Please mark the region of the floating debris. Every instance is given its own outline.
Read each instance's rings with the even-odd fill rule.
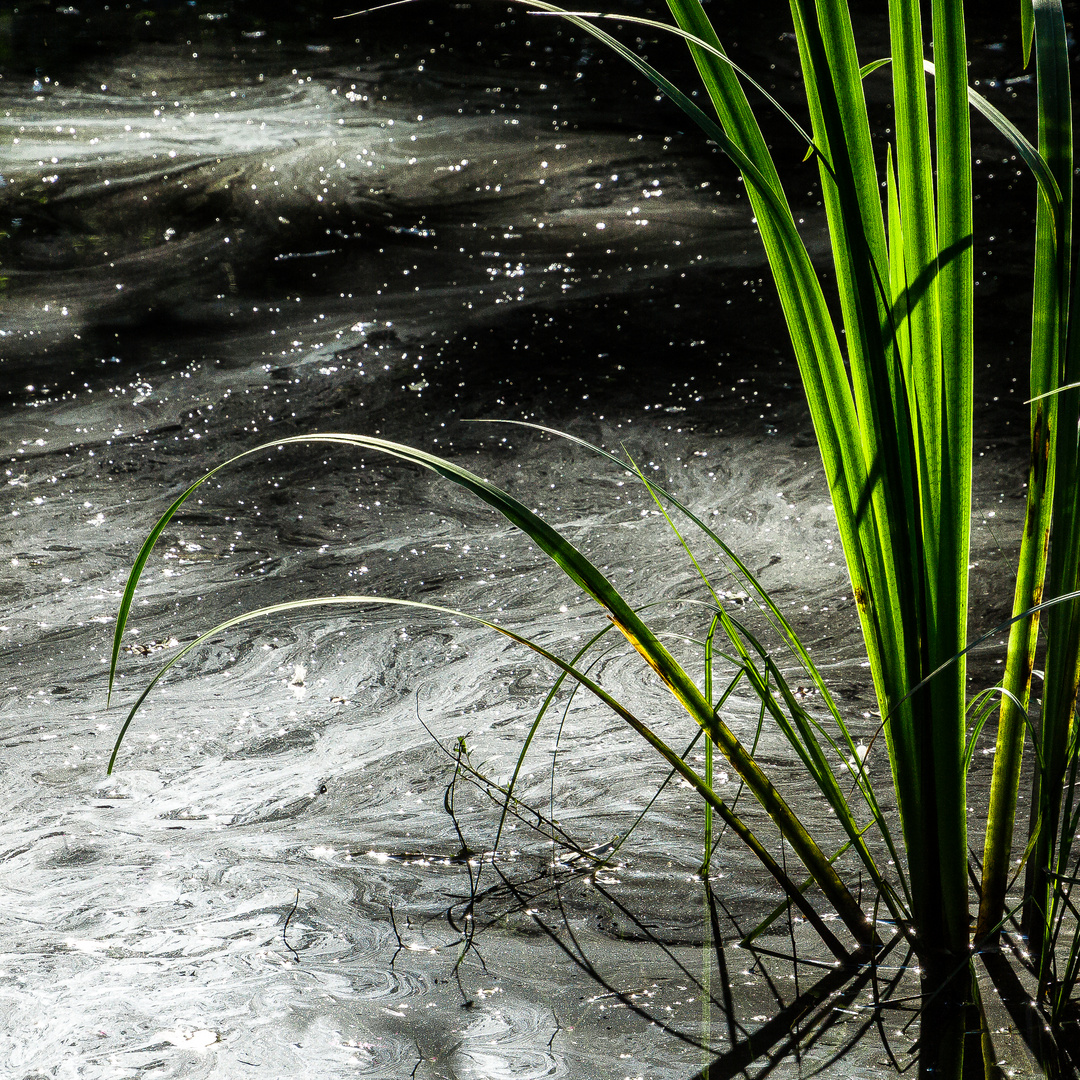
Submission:
[[[146,642],[140,642],[124,646],[124,651],[130,654],[144,656],[161,651],[178,647],[181,643],[175,637],[171,636],[164,641],[153,640]]]

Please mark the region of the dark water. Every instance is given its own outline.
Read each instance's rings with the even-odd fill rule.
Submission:
[[[678,642],[707,628],[686,602],[701,593],[697,577],[650,498],[615,469],[576,447],[520,428],[466,424],[469,419],[532,419],[628,453],[723,533],[802,628],[863,739],[872,736],[868,683],[821,470],[740,187],[716,158],[627,78],[606,98],[594,51],[550,28],[539,70],[490,48],[496,73],[461,47],[379,51],[332,34],[290,41],[251,22],[236,34],[147,41],[32,70],[12,59],[0,81],[3,419],[3,758],[0,1060],[11,1077],[244,1076],[687,1077],[761,1028],[776,1060],[759,1059],[750,1074],[880,1077],[910,1063],[915,1030],[902,1008],[877,1027],[866,982],[775,1033],[768,1018],[822,974],[732,947],[776,902],[772,885],[734,844],[722,844],[713,863],[722,950],[715,951],[701,881],[701,810],[685,788],[669,785],[605,871],[586,874],[573,852],[625,836],[667,772],[618,720],[580,697],[549,714],[524,767],[517,794],[562,830],[555,845],[534,812],[508,822],[497,869],[488,858],[499,807],[457,770],[461,737],[477,770],[504,784],[553,674],[527,653],[465,620],[382,607],[287,616],[234,628],[191,657],[144,706],[110,778],[104,768],[125,707],[177,645],[240,611],[294,597],[347,592],[423,599],[514,626],[568,657],[604,620],[518,533],[446,483],[387,460],[316,447],[268,452],[221,475],[169,525],[143,576],[122,658],[116,704],[106,712],[107,662],[118,599],[137,546],[171,499],[206,468],[263,441],[315,430],[374,433],[438,451],[498,482],[561,528]],[[1022,504],[1023,395],[1010,380],[1026,344],[999,329],[1023,315],[1001,259],[980,280],[1000,316],[983,405],[975,536],[977,623],[989,625],[1008,608],[1007,564]],[[602,679],[676,745],[693,733],[635,657],[616,647],[602,658]],[[813,799],[776,732],[764,731],[760,747],[779,785],[814,818]],[[898,953],[878,976],[898,997],[918,986]],[[758,710],[736,698],[726,719],[740,737],[753,739]],[[800,929],[781,921],[763,943],[788,954]],[[809,235],[818,236],[812,184],[802,213]],[[803,960],[829,955],[800,937]],[[787,79],[782,43],[769,55]],[[992,654],[972,674],[992,677]]]

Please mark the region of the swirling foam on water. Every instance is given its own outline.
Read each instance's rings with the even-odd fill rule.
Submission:
[[[241,80],[234,68],[198,86],[207,68],[146,60],[142,82],[112,77],[30,101],[5,87],[6,127],[20,126],[2,197],[42,195],[68,224],[24,243],[5,305],[4,363],[22,376],[4,420],[5,481],[2,743],[0,1052],[11,1075],[229,1077],[318,1075],[527,1077],[688,1076],[702,1055],[634,1016],[580,973],[535,925],[566,919],[592,960],[668,1024],[700,1032],[701,1006],[685,975],[641,940],[643,930],[585,881],[566,885],[561,909],[543,885],[555,851],[522,820],[508,822],[503,869],[524,892],[484,891],[473,914],[483,929],[455,975],[472,875],[495,887],[491,864],[458,860],[461,840],[443,805],[459,735],[483,771],[505,783],[552,675],[522,650],[463,620],[378,608],[244,624],[190,656],[145,704],[110,779],[103,770],[124,709],[177,644],[238,611],[292,596],[359,592],[426,599],[524,628],[567,657],[605,622],[522,537],[440,481],[338,450],[270,454],[211,485],[168,527],[139,587],[112,712],[103,705],[112,622],[129,563],[155,517],[205,467],[262,439],[318,427],[384,433],[452,453],[561,525],[635,602],[648,603],[677,650],[706,617],[685,614],[698,582],[649,497],[583,451],[514,431],[453,427],[455,417],[533,415],[630,453],[716,525],[806,627],[825,614],[820,645],[847,703],[866,708],[866,679],[820,471],[786,369],[768,349],[731,359],[735,344],[664,282],[678,273],[706,312],[716,286],[700,266],[745,266],[751,233],[741,206],[693,183],[702,165],[618,132],[555,132],[541,114],[463,116],[391,98],[374,110],[357,73]],[[667,773],[623,725],[579,697],[563,725],[553,709],[522,771],[518,793],[589,847],[624,833]],[[675,955],[701,972],[700,809],[684,788],[665,790],[605,881],[670,937]],[[692,734],[628,646],[607,652],[597,672],[675,744]],[[754,919],[772,903],[773,890],[739,850],[723,848],[715,865],[734,919]],[[453,805],[469,848],[481,853],[494,841],[498,808],[459,779]],[[759,745],[786,791],[806,788],[773,731]],[[742,975],[746,1017],[770,1011],[760,969]],[[758,711],[744,700],[727,717],[739,736],[753,739]],[[1004,485],[987,461],[983,490]],[[99,238],[73,244],[92,225],[108,226]]]

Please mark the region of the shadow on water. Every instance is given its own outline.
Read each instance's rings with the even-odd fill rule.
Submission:
[[[1075,1048],[1054,1040],[1017,974],[1016,967],[998,951],[985,954],[946,982],[923,975],[904,936],[896,934],[872,963],[850,966],[808,960],[793,938],[789,954],[726,939],[720,927],[735,922],[708,880],[701,886],[709,916],[700,966],[695,972],[674,957],[670,941],[657,937],[646,923],[594,880],[591,886],[615,908],[641,939],[666,954],[702,996],[703,1020],[697,1031],[671,1029],[662,1017],[639,1003],[634,995],[609,980],[570,930],[535,920],[567,958],[636,1016],[702,1051],[709,1059],[692,1080],[733,1080],[737,1077],[765,1077],[792,1061],[800,1064],[800,1076],[856,1076],[877,1055],[898,1073],[951,1080],[1003,1080],[1014,1077],[1076,1077]],[[767,1021],[748,1024],[733,974],[749,962],[749,970],[772,971],[766,981],[774,1000]],[[535,897],[503,877],[507,889],[522,907],[533,905]],[[720,1052],[710,1035],[714,1026],[726,1028],[727,1044]],[[891,955],[895,949],[902,954],[898,964]],[[782,989],[789,979],[795,993]],[[987,996],[998,999],[987,1009]]]
[[[495,796],[489,782],[468,761],[463,741],[458,743],[454,774],[446,788],[444,807],[462,847],[442,862],[468,867],[469,890],[444,915],[460,938],[459,962],[473,952],[482,965],[486,932],[522,914],[616,1007],[701,1055],[703,1064],[691,1080],[728,1080],[788,1073],[793,1063],[800,1077],[871,1075],[867,1066],[890,1065],[895,1074],[952,1080],[1000,1080],[1042,1077],[1064,1080],[1077,1076],[1074,1044],[1053,1037],[1031,999],[1031,973],[1018,938],[1006,932],[999,947],[979,953],[966,968],[933,974],[921,969],[906,935],[895,931],[871,962],[841,964],[820,946],[788,903],[775,909],[767,921],[750,930],[707,877],[683,887],[683,900],[693,893],[699,917],[676,933],[663,929],[664,914],[623,889],[620,841],[585,851],[543,813],[516,805],[515,815],[552,837],[552,859],[529,874],[517,863],[472,851],[454,811],[454,793],[463,776]],[[599,923],[610,938],[651,951],[700,1005],[698,1019],[673,1020],[670,1005],[652,1004],[657,984],[628,986],[601,940],[587,940],[580,914],[600,900],[609,915]],[[747,996],[750,975],[759,983]],[[457,978],[466,1006],[473,1005]],[[399,855],[421,861],[432,856]],[[493,872],[496,884],[482,883]]]

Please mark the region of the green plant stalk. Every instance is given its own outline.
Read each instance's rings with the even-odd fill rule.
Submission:
[[[723,627],[736,651],[742,670],[765,710],[783,733],[836,816],[837,821],[848,835],[848,843],[854,847],[876,890],[885,900],[892,916],[898,922],[905,918],[904,906],[879,871],[864,839],[865,827],[858,824],[821,746],[814,734],[812,721],[796,699],[787,682],[764,648],[743,628],[722,611],[718,613]],[[762,670],[757,669],[739,631],[763,660]],[[775,695],[770,690],[771,681],[778,687]],[[857,775],[860,779],[864,776],[860,764]]]
[[[631,460],[630,471],[645,485],[717,605],[706,646],[713,637],[718,620],[736,653],[726,658],[740,670],[716,708],[717,713],[738,679],[745,676],[761,703],[762,716],[770,714],[797,754],[849,837],[844,847],[854,846],[880,897],[884,898],[894,922],[905,927],[910,920],[909,907],[883,878],[863,838],[868,826],[860,826],[838,783],[817,733],[823,734],[830,750],[843,760],[841,748],[810,717],[800,704],[774,660],[753,634],[727,614],[716,591],[665,506],[665,499],[698,527],[730,560],[733,568],[759,599],[761,608],[819,690],[846,743],[850,759],[858,764],[851,772],[895,863],[900,863],[890,832],[867,778],[857,748],[821,676],[782,613],[742,562],[701,519],[671,494],[658,487]],[[582,445],[625,469],[629,466],[612,455],[577,438],[540,428]],[[747,645],[765,662],[759,673]],[[908,903],[911,897],[902,871],[900,878]],[[771,685],[775,685],[780,698],[775,699]],[[781,697],[788,712],[779,707]]]
[[[701,529],[730,557],[731,553],[706,525],[674,497],[656,487],[631,459],[631,470],[647,488],[717,606],[706,642],[706,698],[711,700],[711,647],[717,625],[721,625],[736,653],[727,659],[739,668],[739,677],[745,676],[762,705],[762,717],[769,712],[797,754],[842,825],[879,894],[884,897],[897,924],[907,920],[909,914],[893,888],[885,882],[863,839],[866,827],[858,824],[816,734],[817,727],[798,702],[780,671],[765,649],[750,632],[727,614],[719,597],[686,540],[670,516],[661,494]],[[748,584],[761,597],[778,630],[793,642],[793,651],[820,688],[854,758],[858,758],[856,748],[820,676],[783,617],[755,580],[735,558],[734,561]],[[892,854],[896,852],[860,761],[855,780]],[[748,642],[764,663],[763,671],[759,672],[747,648]],[[770,687],[773,681],[788,710],[781,709]],[[842,757],[839,746],[826,735],[831,751]],[[600,455],[611,458],[606,452],[589,446]],[[734,681],[725,693],[725,698],[734,686]]]
[[[784,310],[818,438],[884,721],[909,862],[913,911],[923,958],[967,955],[965,673],[971,449],[971,199],[969,102],[962,0],[933,0],[936,172],[933,161],[919,0],[889,0],[897,150],[888,160],[888,246],[862,84],[847,5],[840,0],[791,0],[834,252],[845,351],[746,95],[698,0],[669,0],[688,42],[720,126],[643,60],[632,61],[716,141],[741,170]],[[528,533],[578,585],[605,607],[616,625],[725,755],[811,872],[858,941],[873,945],[873,930],[812,838],[696,684],[593,565],[568,542],[515,500],[449,462],[380,440],[332,434],[321,439],[380,449],[433,470],[470,490]],[[1067,859],[1072,836],[1059,835],[1051,779],[1068,774],[1080,641],[1079,605],[1060,605],[1054,613],[1040,756],[1046,767],[1036,820],[1040,884],[1030,909],[1044,923],[1043,944],[1054,937],[1045,923],[1053,906],[1054,859]],[[1075,589],[1080,558],[1080,507],[1072,500],[1053,509],[1052,592]],[[790,719],[773,700],[767,670],[754,681],[760,698],[817,778],[823,766],[810,718],[787,696]],[[1053,434],[1061,482],[1074,493],[1080,468],[1074,423]],[[122,601],[114,647],[114,667],[123,623],[149,550],[144,544]],[[576,14],[562,14],[630,59],[629,50]],[[1016,669],[1022,676],[1033,631],[1018,634]],[[1069,342],[1065,378],[1080,376],[1080,347]],[[1035,0],[1035,23],[1060,10],[1060,0]],[[722,815],[709,783],[683,774]],[[1054,404],[1066,416],[1076,416],[1080,394]],[[625,717],[664,756],[668,752],[648,729]],[[725,631],[739,650],[739,632],[721,610]],[[147,542],[152,544],[192,487],[171,509]],[[1052,215],[1059,260],[1069,249]],[[1037,591],[1038,552],[1028,576]],[[756,671],[743,647],[744,672]],[[1068,214],[1070,189],[1059,199]],[[1038,177],[1048,202],[1046,175]]]
[[[715,712],[696,684],[600,571],[578,549],[524,505],[489,482],[443,458],[383,439],[338,433],[288,437],[245,451],[207,473],[177,498],[151,532],[137,556],[122,597],[114,639],[110,677],[111,689],[119,648],[134,592],[149,555],[169,520],[198,487],[228,465],[251,455],[289,444],[321,442],[374,450],[424,467],[470,491],[527,534],[584,591],[606,609],[613,623],[659,676],[690,715],[721,750],[812,875],[861,948],[875,948],[878,938],[846,886],[802,823],[747,750]],[[720,808],[710,788],[671,749],[658,744],[655,736],[597,688],[598,692],[703,795],[724,817],[728,808]],[[133,709],[121,732],[121,740],[134,715]],[[728,822],[738,835],[746,827]],[[759,843],[755,851],[760,859],[766,853]]]
[[[772,616],[774,626],[790,641],[792,650],[819,688],[846,741],[851,758],[858,760],[858,751],[817,670],[778,609],[754,578],[714,533],[696,515],[667,492],[661,491],[631,460],[631,470],[646,487],[717,605],[706,644],[707,653],[718,621],[736,652],[727,659],[738,666],[761,703],[763,717],[768,711],[794,749],[844,829],[877,890],[886,901],[893,919],[900,924],[909,918],[908,912],[893,888],[885,882],[864,841],[865,826],[860,826],[843,794],[818,737],[819,728],[800,705],[773,659],[753,634],[726,613],[720,599],[688,543],[669,514],[661,494],[691,520],[730,557],[750,587],[762,598],[764,611]],[[860,761],[853,775],[895,862],[895,852],[888,829]],[[746,645],[750,646],[765,664],[759,672]],[[781,709],[770,688],[774,682],[788,712]],[[826,735],[830,749],[842,758],[839,746]],[[607,453],[590,446],[596,452],[611,459]]]
[[[1034,46],[1038,76],[1040,115],[1040,142],[1061,188],[1055,267],[1060,299],[1054,310],[1059,322],[1041,328],[1036,318],[1035,334],[1056,335],[1058,394],[1047,400],[1055,404],[1059,416],[1050,453],[1056,473],[1051,523],[1052,544],[1049,560],[1049,595],[1058,597],[1076,588],[1080,540],[1080,512],[1076,487],[1078,476],[1076,418],[1080,412],[1080,392],[1072,386],[1080,369],[1080,345],[1068,319],[1080,302],[1080,279],[1073,279],[1068,296],[1071,267],[1073,139],[1070,78],[1064,14],[1059,0],[1042,0],[1034,5]],[[1041,992],[1045,994],[1051,969],[1054,922],[1059,905],[1055,876],[1067,866],[1071,837],[1060,833],[1062,787],[1066,777],[1080,657],[1080,630],[1075,603],[1055,606],[1049,613],[1044,701],[1039,734],[1040,765],[1032,800],[1029,833],[1035,840],[1027,877],[1028,895],[1023,922],[1037,960]]]
[[[855,61],[846,6],[823,1],[818,7],[819,29],[804,4],[792,3],[817,143],[830,158],[822,176],[851,362],[862,447],[843,446],[848,469],[860,448],[873,491],[856,490],[858,515],[844,527],[845,499],[836,500],[838,484],[830,481],[883,715],[889,718],[887,735],[911,871],[915,915],[922,953],[960,955],[967,943],[966,788],[964,766],[965,666],[957,663],[909,700],[907,690],[962,650],[966,633],[971,421],[971,192],[964,27],[959,2],[935,5],[937,88],[938,186],[935,200],[919,4],[898,2],[890,4],[898,176],[894,205],[891,269],[883,273],[882,226],[860,74]],[[892,311],[882,312],[884,278],[893,285]],[[819,435],[833,418],[814,416]],[[835,401],[847,387],[837,380],[830,392]]]
[[[1051,932],[1045,949],[1050,961],[1050,977],[1047,981],[1045,996],[1048,1001],[1052,1023],[1062,1018],[1075,989],[1079,972],[1077,966],[1077,947],[1080,942],[1080,924],[1077,920],[1078,910],[1071,897],[1076,883],[1075,865],[1072,873],[1058,872],[1053,877],[1055,887],[1054,896],[1056,905]],[[1080,823],[1080,817],[1076,812],[1075,802],[1080,761],[1077,756],[1076,727],[1074,723],[1068,750],[1068,764],[1062,820],[1062,837],[1068,842],[1075,836]],[[1059,854],[1059,865],[1065,870],[1071,857],[1071,842]],[[1064,950],[1061,943],[1068,939],[1068,947]]]
[[[1067,869],[1073,838],[1070,828],[1062,828],[1062,793],[1067,792],[1066,775],[1076,751],[1073,727],[1080,668],[1080,608],[1074,600],[1050,610],[1043,711],[1040,738],[1042,768],[1031,814],[1038,829],[1029,876],[1029,897],[1023,921],[1038,962],[1041,994],[1046,994],[1052,969],[1052,946],[1060,904],[1055,878]],[[1059,491],[1054,505],[1053,544],[1050,558],[1049,589],[1055,597],[1075,590],[1080,580],[1080,495],[1076,420],[1063,421],[1058,427],[1056,455]],[[1080,413],[1080,394],[1074,389],[1060,395],[1061,417],[1076,418]],[[1080,367],[1080,346],[1071,337],[1066,371]],[[1080,295],[1074,294],[1073,303],[1080,303]]]
[[[886,669],[880,657],[896,654],[903,639],[900,621],[887,606],[875,607],[873,597],[910,593],[896,588],[889,569],[896,563],[882,554],[891,537],[881,535],[870,515],[860,513],[860,504],[868,497],[881,518],[881,488],[870,481],[871,470],[862,451],[864,433],[877,425],[860,424],[847,384],[847,375],[816,276],[809,268],[801,241],[791,237],[791,216],[786,204],[776,207],[777,182],[771,160],[746,117],[751,113],[741,88],[725,62],[711,63],[694,53],[714,105],[726,131],[753,130],[752,145],[739,145],[737,154],[721,142],[743,172],[779,292],[806,390],[835,504],[854,589],[866,633],[867,648],[877,673]],[[901,701],[911,681],[903,677],[892,687],[878,688],[888,703]],[[748,174],[739,155],[749,159],[761,176],[770,178],[767,187]],[[685,4],[670,4],[682,26],[699,25],[684,15]],[[917,792],[911,792],[907,804],[918,805]],[[867,587],[870,580],[885,583],[881,588]]]
[[[781,610],[764,589],[747,566],[710,526],[675,496],[652,481],[640,470],[606,451],[574,436],[537,424],[514,421],[481,421],[513,424],[541,431],[577,444],[636,476],[647,487],[669,524],[680,540],[719,609],[721,601],[664,507],[669,503],[697,527],[730,563],[731,573],[756,597],[759,609],[784,641],[788,649],[810,679],[841,733],[849,756],[857,758],[857,746],[822,675]],[[855,774],[858,785],[896,867],[905,896],[910,904],[907,881],[900,855],[873,789],[866,779],[864,770],[860,768]],[[766,650],[744,627],[725,616],[724,627],[735,647],[744,674],[749,655],[740,643],[740,634],[748,641],[763,660],[769,658]],[[786,702],[794,702],[790,690],[775,664],[769,667]],[[806,750],[815,739],[807,732],[804,737],[792,743],[804,761],[809,761]],[[911,917],[902,903],[890,907],[890,914],[898,922]],[[880,876],[873,862],[864,860],[867,870],[876,881]],[[840,814],[841,823],[854,822],[850,815]],[[843,758],[840,748],[830,740],[830,748]],[[805,711],[792,704],[793,714]],[[762,711],[770,711],[763,700]],[[823,772],[832,773],[825,765]]]
[[[1037,199],[1030,380],[1030,454],[1027,502],[1012,613],[1014,618],[1040,604],[1043,597],[1055,483],[1055,453],[1059,376],[1063,365],[1067,331],[1072,155],[1067,116],[1059,115],[1067,103],[1068,85],[1061,86],[1061,61],[1052,61],[1052,54],[1064,44],[1063,27],[1043,24],[1037,79],[1039,111],[1039,145],[1060,191],[1070,192],[1070,197],[1054,204],[1040,192]],[[977,940],[998,932],[1005,909],[1031,682],[1040,622],[1037,614],[1010,627],[994,763],[988,807],[981,898],[975,934]]]
[[[718,619],[714,615],[705,642],[705,655],[704,694],[708,701],[713,702],[713,645]],[[704,812],[703,843],[704,851],[702,865],[699,871],[702,877],[707,878],[709,872],[713,842],[713,808],[707,801]],[[713,743],[711,739],[706,739],[705,754],[705,782],[712,789],[714,780]]]
[[[969,933],[967,868],[967,792],[965,758],[966,664],[962,654],[967,641],[973,410],[973,236],[970,117],[967,96],[967,58],[962,0],[937,0],[932,4],[936,68],[937,226],[939,252],[952,254],[944,260],[937,256],[939,351],[929,359],[942,369],[940,508],[933,525],[940,539],[937,568],[930,578],[932,628],[930,663],[933,668],[955,655],[961,658],[931,684],[931,716],[926,718],[934,745],[932,779],[938,792],[937,851],[944,864],[942,879],[946,948],[954,956],[965,951]]]
[[[896,179],[890,223],[899,231],[890,236],[895,319],[906,348],[901,353],[905,375],[897,393],[910,417],[911,441],[906,447],[898,437],[894,452],[912,458],[912,467],[904,471],[905,488],[896,495],[905,504],[910,539],[904,556],[910,569],[911,597],[897,597],[893,603],[906,625],[907,677],[916,683],[929,669],[935,631],[935,581],[942,558],[942,537],[935,527],[942,463],[941,387],[936,370],[940,354],[940,325],[937,277],[930,270],[937,258],[927,101],[922,66],[923,47],[918,4],[890,3],[890,28],[896,126]],[[947,929],[951,919],[944,899],[956,891],[945,884],[944,873],[955,872],[941,857],[937,822],[944,812],[940,803],[947,790],[935,782],[942,737],[954,723],[955,709],[946,707],[932,727],[934,688],[925,688],[910,697],[905,709],[883,713],[894,735],[890,748],[911,874],[914,918],[925,955],[957,951]],[[895,664],[899,657],[886,656],[886,661]]]
[[[817,145],[831,158],[821,169],[862,438],[861,450],[875,489],[858,495],[864,516],[844,530],[842,499],[835,504],[882,709],[911,870],[916,921],[923,952],[959,955],[967,942],[966,796],[963,760],[964,670],[959,663],[909,700],[907,690],[961,650],[965,641],[970,481],[971,365],[971,198],[965,50],[962,11],[958,3],[935,5],[939,160],[937,200],[933,185],[919,5],[897,2],[890,4],[898,176],[890,201],[891,243],[887,264],[865,108],[846,6],[821,0],[818,27],[806,5],[792,2]],[[891,309],[883,310],[883,278],[891,283]],[[859,596],[863,566],[867,591]],[[941,335],[947,323],[948,351]],[[848,462],[856,449],[845,446]]]
[[[927,882],[933,850],[914,836],[924,802],[918,773],[905,764],[918,760],[912,718],[913,702],[904,699],[922,664],[916,639],[903,628],[923,623],[916,574],[922,561],[910,549],[909,538],[919,536],[917,509],[912,500],[916,464],[909,449],[912,439],[908,403],[913,391],[897,374],[898,361],[908,360],[901,370],[910,374],[910,295],[902,263],[903,233],[896,227],[887,275],[894,284],[891,309],[886,309],[882,277],[884,235],[861,82],[845,6],[831,4],[829,22],[818,29],[812,12],[792,4],[816,143],[824,145],[829,161],[821,164],[822,188],[830,226],[838,286],[847,328],[853,390],[858,411],[860,444],[844,447],[849,457],[860,453],[868,468],[869,491],[858,491],[855,527],[841,531],[866,642],[880,641],[879,649],[868,648],[882,715],[890,717],[886,733],[913,881]],[[865,588],[861,588],[855,568],[866,565]],[[926,884],[914,888],[915,902]],[[834,387],[834,396],[844,392],[844,384]],[[839,525],[843,508],[837,507]]]
[[[192,650],[228,629],[261,617],[315,607],[345,605],[389,605],[436,612],[473,621],[527,647],[574,679],[619,716],[715,809],[725,823],[761,862],[818,933],[822,941],[842,963],[850,960],[851,956],[785,871],[747,825],[712,790],[684,760],[682,756],[656,735],[651,729],[588,676],[535,642],[507,628],[474,615],[437,605],[404,599],[361,595],[318,597],[285,602],[240,614],[210,629],[179,650],[157,673],[132,706],[116,740],[108,768],[111,772],[124,737],[136,713],[155,686],[174,665]],[[872,926],[859,911],[861,935],[853,932],[863,950],[876,951],[880,946]],[[300,436],[256,448],[252,453],[289,442],[308,441],[342,441],[342,436]],[[186,492],[184,498],[205,481],[205,477]],[[413,455],[421,452],[399,447]],[[384,442],[351,437],[364,442]],[[465,472],[451,465],[452,472]],[[385,443],[383,449],[397,444]]]
[[[1065,778],[1076,752],[1074,731],[1076,695],[1080,676],[1080,612],[1074,600],[1050,611],[1045,696],[1040,737],[1043,765],[1036,808],[1039,830],[1032,859],[1033,871],[1025,922],[1031,945],[1037,956],[1041,996],[1048,992],[1053,960],[1052,948],[1061,906],[1055,878],[1067,868],[1073,841],[1072,832],[1060,824],[1069,817],[1062,814],[1062,792],[1069,794]],[[1058,461],[1059,479],[1070,484],[1067,511],[1060,511],[1064,498],[1055,499],[1055,516],[1068,517],[1061,531],[1056,531],[1051,561],[1050,586],[1055,595],[1074,590],[1080,578],[1076,565],[1080,557],[1080,509],[1076,496],[1077,470],[1075,446],[1072,461]],[[1073,417],[1080,402],[1065,400],[1063,410],[1071,404]],[[1075,422],[1069,425],[1075,440]]]

